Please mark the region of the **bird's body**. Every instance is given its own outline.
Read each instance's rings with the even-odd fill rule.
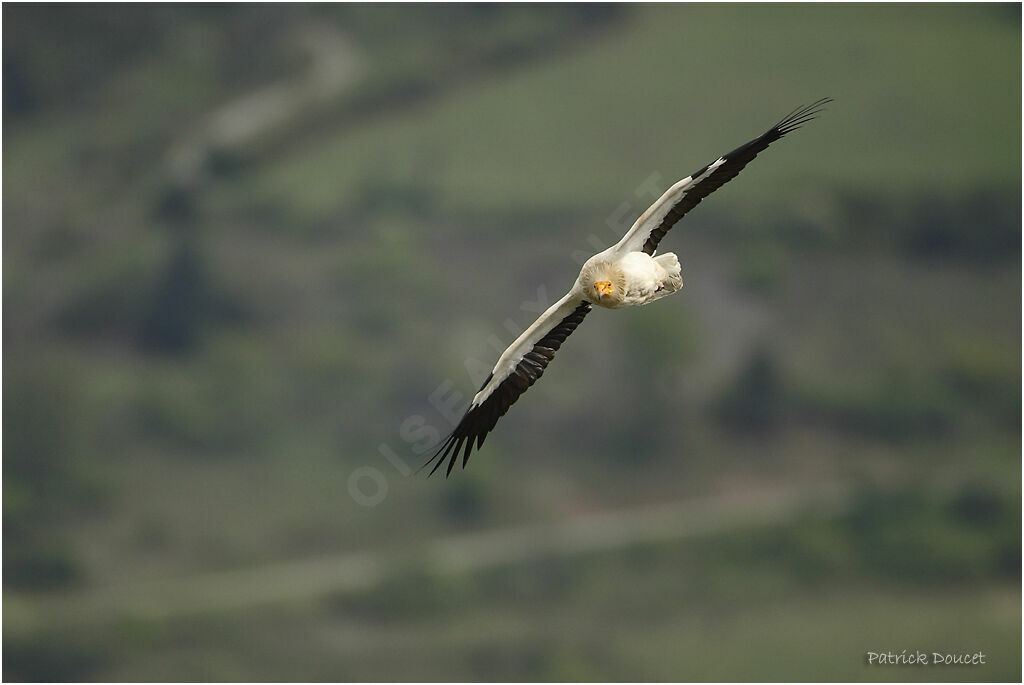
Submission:
[[[547,310],[506,349],[496,364],[489,379],[474,398],[473,404],[478,405],[490,396],[500,380],[515,369],[525,353],[533,348],[552,328],[551,324],[560,322],[579,308],[593,303],[611,309],[627,306],[638,306],[652,302],[682,288],[679,260],[671,252],[654,258],[642,252],[631,252],[619,255],[609,249],[589,259],[582,268],[579,277],[569,292]],[[612,284],[610,294],[603,296],[593,290],[594,283],[606,281]]]
[[[669,188],[637,221],[619,242],[587,260],[569,292],[547,310],[507,348],[474,398],[461,421],[425,466],[435,462],[432,473],[448,460],[447,475],[462,451],[464,467],[474,443],[478,449],[501,416],[542,374],[567,336],[572,333],[595,304],[608,309],[645,305],[678,291],[683,285],[679,260],[674,253],[655,254],[659,242],[673,225],[705,197],[737,174],[750,161],[770,144],[810,120],[830,100],[826,98],[795,111],[757,138],[725,155]]]
[[[626,306],[641,306],[678,291],[682,286],[681,268],[676,254],[668,253],[654,257],[642,252],[624,252],[611,248],[587,260],[573,289],[580,297],[605,308],[614,309]],[[606,293],[595,291],[594,284],[605,282],[612,284]]]

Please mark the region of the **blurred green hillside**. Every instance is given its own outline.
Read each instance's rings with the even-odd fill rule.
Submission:
[[[394,5],[7,5],[3,6],[4,674],[5,680],[1015,680],[1021,676],[1021,9],[1019,5]],[[538,383],[500,422],[483,450],[449,480],[408,475],[450,425],[440,406],[466,401],[504,346],[572,283],[580,255],[610,245],[668,185],[761,132],[796,106],[829,95],[836,100],[816,121],[772,147],[677,225],[661,246],[681,256],[684,291],[649,308],[591,314]],[[986,652],[985,667],[868,667],[867,651]],[[634,517],[632,513],[693,502],[694,519]],[[702,502],[751,502],[741,517]]]

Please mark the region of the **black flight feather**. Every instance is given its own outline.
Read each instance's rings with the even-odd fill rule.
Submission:
[[[575,330],[592,308],[589,302],[584,301],[537,342],[522,358],[513,370],[480,405],[470,407],[452,432],[440,445],[437,451],[422,468],[433,464],[430,476],[447,460],[446,477],[450,474],[461,450],[463,468],[467,463],[475,440],[477,450],[481,447],[486,436],[494,427],[499,419],[542,374],[566,338]],[[493,379],[493,372],[480,388],[481,390]]]
[[[643,252],[653,255],[660,241],[672,226],[706,197],[733,178],[751,161],[771,144],[815,118],[825,105],[832,102],[832,98],[823,98],[811,104],[797,108],[760,136],[721,157],[725,161],[702,179],[711,165],[710,163],[690,176],[696,182],[687,189],[677,203],[667,214],[657,227],[653,229],[642,247]]]

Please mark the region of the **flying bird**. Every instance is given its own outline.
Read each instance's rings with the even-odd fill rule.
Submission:
[[[642,214],[619,242],[587,260],[570,291],[549,308],[504,351],[456,427],[422,468],[434,464],[431,475],[447,460],[446,477],[450,475],[461,451],[463,469],[475,444],[478,450],[499,419],[542,374],[568,336],[576,329],[595,305],[609,309],[646,305],[680,290],[683,285],[680,263],[672,252],[655,255],[660,241],[679,220],[706,197],[738,174],[746,165],[771,144],[814,118],[832,98],[824,98],[811,104],[797,108],[761,135],[710,163],[672,186]]]

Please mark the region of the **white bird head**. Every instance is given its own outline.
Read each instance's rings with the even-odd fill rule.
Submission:
[[[584,298],[594,304],[608,308],[616,308],[622,304],[622,300],[625,293],[625,278],[621,269],[609,261],[602,255],[595,255],[584,264],[578,280],[578,287],[582,292]]]

